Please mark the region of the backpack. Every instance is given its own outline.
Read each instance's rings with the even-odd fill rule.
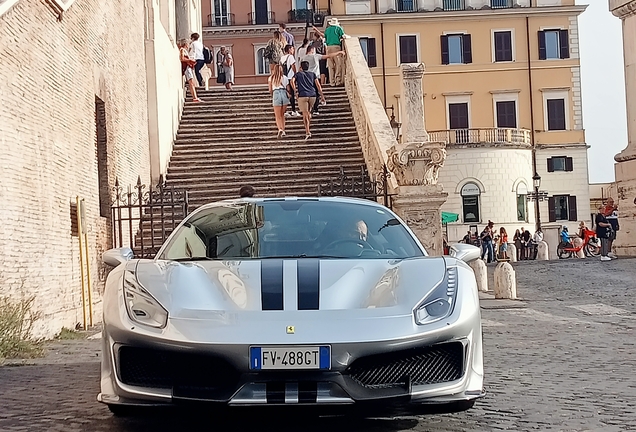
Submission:
[[[281,62],[283,73],[284,76],[288,76],[289,70],[287,62],[289,57],[285,57],[284,63],[281,58]]]
[[[210,64],[212,61],[212,54],[209,48],[204,46],[203,48],[203,52],[204,60],[205,64]]]
[[[265,59],[272,60],[274,52],[271,44],[268,44],[264,49],[263,56]]]

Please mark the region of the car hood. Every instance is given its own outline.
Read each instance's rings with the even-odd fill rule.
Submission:
[[[381,259],[255,259],[239,261],[205,261],[187,262],[139,260],[134,264],[138,282],[160,302],[173,318],[204,318],[214,311],[233,312],[271,310],[344,310],[385,308],[387,314],[410,314],[415,306],[445,278],[446,262],[443,257],[422,257],[417,258],[385,260]]]

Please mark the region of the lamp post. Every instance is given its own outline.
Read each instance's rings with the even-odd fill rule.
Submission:
[[[539,190],[541,183],[541,178],[537,172],[535,172],[532,178],[533,182],[534,190],[533,198],[535,203],[535,208],[536,222],[535,231],[539,231],[541,228],[540,210],[539,201],[542,200]]]
[[[395,136],[396,140],[400,138],[399,137],[401,133],[401,129],[402,123],[396,121],[394,113],[394,106],[392,105],[389,107],[385,107],[385,111],[386,110],[390,109],[391,111],[390,124]]]

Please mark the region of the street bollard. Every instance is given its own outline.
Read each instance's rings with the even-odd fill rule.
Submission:
[[[488,284],[487,267],[483,260],[479,259],[475,259],[469,263],[470,267],[474,270],[475,276],[476,278],[478,291],[483,292],[488,292]]]
[[[586,258],[585,253],[582,246],[584,242],[583,239],[577,237],[573,239],[573,244],[575,248],[581,247],[581,248],[577,253],[576,251],[576,256],[579,258]]]
[[[508,246],[508,256],[510,260],[510,262],[517,262],[517,252],[516,247],[514,243],[509,243]]]
[[[549,255],[548,244],[544,241],[539,241],[537,248],[538,246],[537,260],[546,261],[544,260],[549,260]]]
[[[513,268],[508,262],[502,262],[497,265],[494,272],[494,284],[495,282],[494,293],[496,299],[516,299],[516,276]]]

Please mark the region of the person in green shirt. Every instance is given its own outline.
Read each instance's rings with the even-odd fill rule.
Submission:
[[[327,55],[337,53],[342,50],[341,44],[343,39],[347,37],[339,23],[338,18],[331,18],[328,23],[328,26],[324,33],[325,42]],[[343,56],[338,56],[328,57],[328,66],[331,86],[340,86],[344,85],[345,69],[345,61]]]

